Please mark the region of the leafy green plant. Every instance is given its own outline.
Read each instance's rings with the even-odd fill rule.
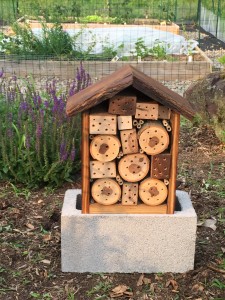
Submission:
[[[149,55],[149,51],[150,51],[148,47],[146,46],[144,41],[143,38],[138,38],[136,42],[135,43],[135,47],[136,55],[139,57],[144,58],[148,56]]]
[[[218,60],[221,64],[225,65],[225,55],[221,56]]]
[[[154,45],[149,51],[149,54],[155,57],[160,60],[166,59],[167,57],[166,48],[166,44],[163,42],[159,40],[155,40]]]
[[[8,43],[5,44],[6,53],[11,54],[23,55],[28,56],[33,56],[37,55],[58,57],[64,55],[73,55],[73,41],[67,32],[63,30],[61,24],[55,23],[51,29],[47,27],[46,23],[42,22],[41,24],[42,26],[41,31],[39,35],[35,34],[27,23],[23,25],[16,23],[12,26],[15,36],[9,37]]]
[[[104,294],[108,292],[112,287],[112,284],[110,282],[106,281],[100,281],[97,285],[92,288],[91,290],[87,291],[87,296],[89,297],[98,293],[104,293]],[[100,295],[103,296],[105,295]]]
[[[211,286],[215,287],[221,290],[225,289],[225,284],[218,279],[214,279],[212,282]]]
[[[21,81],[14,76],[8,81],[0,74],[1,79],[0,84],[0,114],[1,118],[0,127],[0,180],[7,180],[11,182],[11,186],[16,194],[28,198],[29,196],[29,190],[16,188],[14,183],[20,183],[24,184],[28,187],[42,186],[44,185],[57,186],[61,184],[65,181],[70,181],[72,173],[79,168],[80,160],[79,152],[80,142],[80,121],[79,116],[75,118],[68,118],[65,112],[66,98],[70,96],[89,85],[91,81],[89,76],[85,71],[81,65],[74,80],[68,82],[64,91],[57,87],[57,80],[47,81],[45,89],[39,90],[31,79],[26,81]]]

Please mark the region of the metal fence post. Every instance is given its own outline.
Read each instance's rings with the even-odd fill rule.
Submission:
[[[197,16],[198,28],[199,26],[198,31],[198,36],[199,34],[198,39],[198,41],[200,45],[200,36],[201,38],[200,34],[201,20],[201,12],[202,0],[198,0],[198,7]]]

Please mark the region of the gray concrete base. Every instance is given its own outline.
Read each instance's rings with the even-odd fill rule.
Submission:
[[[159,272],[175,272],[180,273],[185,272],[194,268],[194,261],[197,221],[197,217],[191,203],[189,195],[185,192],[177,191],[177,196],[181,205],[181,211],[177,212],[173,215],[141,214],[81,214],[81,210],[76,210],[76,195],[80,193],[80,190],[68,190],[65,195],[61,219],[62,272],[121,272],[125,273],[134,272],[146,273]]]

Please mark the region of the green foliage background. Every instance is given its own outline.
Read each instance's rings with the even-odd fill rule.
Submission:
[[[47,20],[49,18],[54,21],[58,21],[70,17],[74,17],[78,18],[90,15],[94,15],[116,17],[123,21],[134,18],[148,18],[169,19],[181,21],[186,20],[196,20],[197,16],[198,0],[101,0],[64,0],[63,2],[60,0],[0,0],[0,19],[7,21],[9,21],[25,15],[32,17],[31,16],[43,15]]]

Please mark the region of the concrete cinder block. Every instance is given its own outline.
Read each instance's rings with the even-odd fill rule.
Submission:
[[[125,273],[136,272],[146,273],[159,272],[175,272],[180,273],[185,272],[194,268],[195,243],[196,239],[197,217],[192,205],[189,195],[185,192],[177,191],[177,196],[181,206],[181,211],[177,211],[174,215],[158,214],[139,215],[131,214],[81,214],[81,211],[76,209],[76,196],[82,192],[79,190],[68,190],[65,195],[61,219],[61,238],[62,272],[121,272]]]

